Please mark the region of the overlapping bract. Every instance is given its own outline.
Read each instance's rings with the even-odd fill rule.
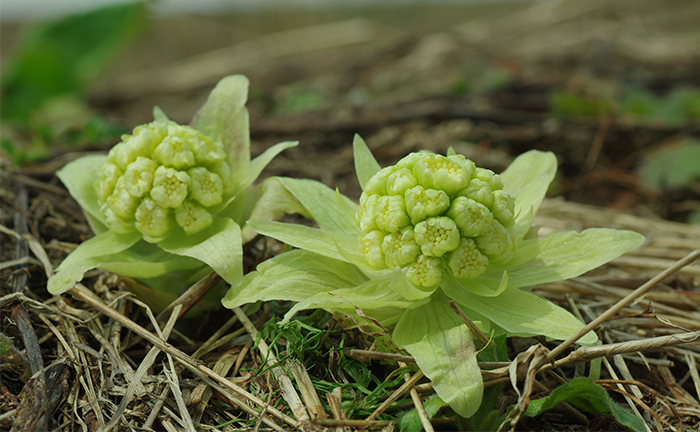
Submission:
[[[177,224],[188,234],[195,234],[210,226],[213,222],[212,207],[222,203],[224,194],[232,192],[233,186],[231,169],[225,160],[226,155],[222,144],[214,141],[192,127],[179,125],[173,121],[154,122],[136,127],[131,135],[122,135],[122,141],[110,150],[106,161],[99,171],[99,179],[95,185],[101,211],[110,229],[121,234],[137,230],[142,233],[145,240],[151,242],[159,241]]]
[[[428,153],[412,153],[402,159],[395,165],[380,170],[368,182],[361,196],[356,218],[361,230],[361,250],[370,265],[379,269],[401,267],[411,283],[425,290],[442,284],[444,269],[460,280],[472,279],[484,273],[491,262],[506,262],[512,257],[515,247],[514,211],[515,201],[512,195],[505,191],[500,176],[489,170],[476,167],[474,163],[460,155],[445,156]]]

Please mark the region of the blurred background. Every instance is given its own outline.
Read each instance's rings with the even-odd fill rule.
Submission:
[[[265,174],[316,178],[357,199],[360,190],[354,177],[351,144],[354,133],[362,134],[382,165],[393,163],[408,152],[423,149],[444,152],[451,146],[480,165],[501,171],[516,155],[532,148],[554,151],[561,166],[552,193],[573,201],[619,209],[636,215],[700,224],[700,2],[688,0],[667,1],[659,0],[433,1],[231,0],[130,2],[3,0],[0,11],[1,109],[2,159],[25,173],[47,179],[78,151],[107,150],[136,125],[151,121],[153,105],[159,105],[173,120],[186,124],[217,81],[228,74],[245,73],[251,80],[249,104],[254,155],[280,140],[299,140],[301,145],[277,158]]]

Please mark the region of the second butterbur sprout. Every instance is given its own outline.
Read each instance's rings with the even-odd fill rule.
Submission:
[[[446,270],[459,280],[473,279],[485,272],[490,263],[501,263],[509,260],[515,248],[514,215],[514,198],[504,190],[500,176],[489,170],[476,167],[474,163],[460,155],[445,156],[428,153],[411,153],[394,165],[380,170],[369,180],[361,197],[356,219],[362,231],[361,250],[370,265],[378,269],[400,267],[411,282],[419,288],[430,289],[441,284]]]
[[[186,234],[194,234],[210,226],[213,221],[211,209],[222,202],[224,195],[232,190],[231,169],[225,161],[223,146],[189,126],[182,126],[172,122],[156,122],[134,128],[133,135],[123,135],[122,142],[110,150],[106,163],[100,170],[100,178],[95,186],[103,215],[111,229],[119,233],[127,233],[136,229],[142,233],[146,241],[153,242],[160,240],[178,224]]]

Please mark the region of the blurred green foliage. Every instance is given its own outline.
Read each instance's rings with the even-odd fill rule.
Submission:
[[[700,180],[700,141],[692,139],[685,139],[665,146],[647,155],[640,166],[640,177],[644,185],[651,189],[659,191],[666,189],[681,189],[690,187],[694,181]]]
[[[21,165],[48,156],[51,147],[89,142],[94,143],[117,136],[124,130],[110,125],[103,119],[91,112],[84,100],[84,92],[117,57],[145,28],[147,13],[145,2],[134,2],[70,16],[55,21],[28,26],[19,37],[12,56],[3,69],[0,91],[2,99],[2,131],[1,150],[16,164]]]
[[[660,125],[674,127],[681,126],[689,121],[694,121],[700,119],[700,89],[692,86],[680,86],[672,89],[666,94],[660,97],[645,88],[631,87],[621,90],[622,96],[617,98],[610,95],[598,94],[591,92],[568,90],[556,90],[551,92],[549,96],[550,108],[551,113],[558,116],[591,116],[600,117],[614,112],[621,118],[652,125]]]

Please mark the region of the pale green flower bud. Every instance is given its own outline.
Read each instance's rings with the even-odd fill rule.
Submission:
[[[140,203],[139,199],[131,195],[128,191],[125,184],[125,177],[120,177],[116,184],[113,192],[106,202],[107,207],[119,217],[123,219],[127,219],[131,218],[134,212]]]
[[[230,167],[227,163],[222,161],[215,164],[208,168],[213,173],[217,174],[222,181],[224,186],[224,193],[227,194],[231,193],[235,187],[235,185],[232,179],[232,172]]]
[[[515,238],[512,232],[503,227],[498,221],[494,220],[488,233],[474,238],[475,243],[479,250],[493,261],[498,261],[505,262],[511,257],[515,246]]]
[[[415,260],[420,251],[420,247],[416,242],[413,227],[407,226],[400,231],[384,236],[382,244],[382,250],[384,253],[387,268],[393,268],[397,266],[404,266]]]
[[[427,155],[429,155],[432,153],[422,152],[417,152],[415,153],[411,153],[399,160],[395,166],[396,169],[406,169],[410,171],[413,171],[414,166],[416,162],[420,160]]]
[[[100,180],[95,185],[95,186],[99,202],[104,202],[111,196],[114,191],[114,188],[118,180],[124,173],[115,163],[107,162],[99,170]]]
[[[489,170],[476,167],[473,162],[460,155],[443,156],[425,152],[410,154],[399,161],[395,166],[382,169],[369,180],[361,197],[356,219],[362,233],[361,250],[367,260],[373,267],[386,269],[401,268],[412,283],[421,288],[431,288],[441,284],[444,270],[463,280],[475,278],[484,273],[490,264],[505,262],[511,258],[515,249],[514,218],[514,198],[504,190],[501,178]]]
[[[410,224],[410,220],[406,211],[406,207],[403,196],[385,196],[380,196],[374,210],[375,214],[375,221],[378,228],[386,233],[393,233]]]
[[[128,165],[135,161],[139,157],[145,157],[150,158],[153,151],[162,138],[161,134],[151,128],[139,127],[134,130],[134,135],[130,136],[123,146],[120,147],[116,155],[117,163],[122,169],[126,169]]]
[[[453,195],[466,187],[470,179],[468,173],[457,163],[444,156],[438,155],[426,155],[414,163],[413,170],[414,174],[420,185],[426,188],[440,189],[444,191],[449,195]]]
[[[515,200],[513,196],[508,193],[501,190],[497,190],[493,192],[493,203],[491,207],[491,210],[495,219],[505,227],[509,228],[513,226],[515,220],[514,209]]]
[[[147,241],[165,236],[174,224],[173,219],[172,209],[161,206],[154,200],[148,197],[143,199],[135,213],[135,228],[147,237],[144,237]]]
[[[386,190],[388,195],[402,195],[409,189],[417,185],[417,181],[410,170],[406,169],[399,169],[388,175]]]
[[[198,204],[186,199],[179,208],[175,209],[175,218],[178,225],[183,228],[186,234],[194,234],[210,226],[213,222],[213,217],[208,211]]]
[[[377,229],[375,210],[377,204],[379,200],[379,195],[368,195],[363,192],[360,198],[360,206],[357,213],[357,220],[362,232],[367,233]]]
[[[485,182],[488,184],[492,191],[500,190],[503,189],[503,184],[500,175],[495,174],[493,171],[486,169],[480,168],[476,168],[474,174],[474,178]]]
[[[187,141],[183,137],[177,136],[168,136],[155,148],[154,155],[156,160],[164,166],[174,168],[178,170],[185,170],[192,167],[196,164],[192,143]]]
[[[222,203],[223,183],[220,177],[203,167],[196,167],[186,171],[190,178],[190,196],[204,206],[208,207]]]
[[[450,252],[447,257],[447,263],[449,268],[454,276],[459,279],[472,279],[480,275],[485,272],[488,266],[489,262],[488,258],[478,249],[474,240],[470,238],[462,237],[458,248]]]
[[[414,230],[415,234],[415,239],[424,254],[435,257],[441,257],[446,253],[455,249],[459,245],[460,239],[460,233],[454,221],[447,217],[432,217],[416,225]]]
[[[452,201],[446,216],[452,219],[455,223],[463,237],[473,237],[486,234],[490,229],[493,219],[493,215],[486,206],[466,197],[459,196]]]
[[[190,180],[190,176],[185,172],[161,166],[156,169],[153,183],[153,187],[150,192],[151,198],[162,207],[167,207],[174,208],[180,206],[186,197]]]
[[[450,200],[447,194],[443,190],[430,189],[426,189],[422,186],[418,185],[406,191],[405,198],[406,208],[411,221],[415,224],[426,219],[426,218],[439,215],[445,212],[450,207]]]
[[[109,208],[107,204],[102,204],[100,211],[104,214],[106,222],[109,224],[110,229],[118,233],[123,234],[131,232],[135,230],[134,223],[134,219],[127,219],[119,217],[114,211]]]
[[[374,230],[363,235],[360,242],[360,248],[368,263],[372,266],[377,268],[381,268],[385,266],[384,254],[382,248],[383,240],[386,234],[379,230]]]
[[[145,195],[150,191],[153,184],[154,175],[157,165],[153,160],[139,156],[136,160],[128,165],[124,176],[126,189],[133,197],[141,197]]]
[[[430,288],[437,287],[443,280],[443,276],[442,261],[438,258],[432,257],[422,254],[406,268],[406,277],[415,285],[419,287]]]
[[[482,204],[487,207],[491,207],[493,200],[492,190],[488,183],[482,180],[476,179],[472,179],[467,187],[461,190],[458,194],[458,196],[463,196]]]
[[[369,195],[386,195],[386,185],[388,177],[394,172],[394,167],[387,167],[382,169],[371,178],[367,183],[364,188],[364,192]]]
[[[455,162],[461,166],[466,174],[466,177],[468,181],[473,177],[476,169],[474,162],[468,159],[464,156],[459,154],[455,154],[446,157],[454,162]]]

